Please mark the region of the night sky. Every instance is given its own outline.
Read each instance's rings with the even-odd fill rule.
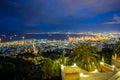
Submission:
[[[120,0],[0,0],[0,33],[17,33],[36,32],[48,32],[55,31],[72,31],[76,32],[81,31],[97,31],[95,32],[102,31],[120,31]]]

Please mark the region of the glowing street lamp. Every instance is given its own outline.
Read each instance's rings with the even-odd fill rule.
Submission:
[[[104,62],[100,62],[101,65],[104,65]]]
[[[61,68],[63,71],[64,67],[64,66],[65,65],[61,64]]]
[[[82,73],[80,73],[80,77],[83,77],[85,75]]]
[[[2,41],[1,37],[0,39],[0,43]]]
[[[75,62],[72,67],[76,67],[77,66]]]
[[[104,67],[104,62],[100,62],[101,72],[102,70],[103,65]]]
[[[24,40],[25,37],[23,35],[22,39]]]
[[[112,65],[112,68],[115,68],[115,65]]]
[[[25,43],[24,39],[25,39],[24,35],[22,38],[24,43]]]
[[[94,72],[97,73],[98,71],[96,68]]]
[[[2,40],[0,37],[0,44]]]
[[[115,65],[112,65],[113,72],[115,69]]]
[[[0,37],[0,46],[1,44],[2,39]]]

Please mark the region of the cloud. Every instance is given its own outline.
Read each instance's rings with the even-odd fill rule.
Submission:
[[[114,17],[113,14],[119,14],[115,11],[119,11],[120,13],[120,8],[119,6],[120,0],[1,0],[0,3],[0,17],[19,17],[20,19],[21,20],[14,19],[16,18],[4,19],[0,19],[0,26],[7,26],[16,27],[16,28],[19,26],[23,28],[23,30],[44,30],[44,31],[48,29],[48,30],[53,29],[51,30],[61,29],[61,27],[64,27],[66,30],[70,28],[70,27],[75,29],[75,28],[79,30],[85,29],[90,30],[92,25],[93,27],[94,30],[98,28],[97,26],[101,25],[101,23],[105,22],[104,25],[105,24],[120,24],[120,18],[118,15],[114,15]],[[109,29],[110,27],[115,25],[108,25]],[[103,30],[106,25],[105,25],[103,28],[102,26]],[[115,12],[116,13],[111,13],[111,12]],[[106,14],[109,13],[110,13],[110,15]],[[93,25],[94,24],[99,24],[97,25]],[[111,18],[111,20],[107,20]],[[116,26],[120,27],[118,25]],[[61,26],[60,27],[60,28],[57,27]],[[20,30],[22,29],[20,28],[19,28]],[[112,16],[113,16],[113,18],[111,17]],[[89,25],[91,26],[86,26]],[[106,22],[104,21],[108,21]],[[9,25],[8,23],[9,21]],[[3,24],[4,22],[4,25]],[[1,29],[2,31],[2,28]]]
[[[113,17],[112,21],[106,22],[103,24],[120,24],[120,16],[119,16],[115,14]]]
[[[8,5],[8,7],[10,11],[12,10],[14,11],[11,15],[14,13],[15,14],[18,16],[22,17],[24,19],[22,23],[30,26],[39,25],[40,23],[53,24],[66,24],[73,23],[80,20],[81,21],[82,21],[87,18],[92,18],[96,16],[98,14],[106,13],[107,12],[116,11],[120,9],[119,5],[120,1],[120,0],[16,0],[3,0],[5,5]],[[69,18],[69,16],[72,16],[72,18]],[[5,12],[8,13],[10,14],[10,12]],[[1,10],[0,12],[2,12]]]

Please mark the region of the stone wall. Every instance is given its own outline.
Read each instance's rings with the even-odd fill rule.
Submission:
[[[99,73],[93,73],[85,74],[81,77],[80,78],[79,80],[107,80],[111,78],[115,73],[113,72],[103,72]]]
[[[64,66],[61,68],[62,80],[107,80],[111,78],[111,77],[115,75],[115,72],[88,72],[84,70],[83,70],[76,66],[77,67],[66,66]]]
[[[76,66],[76,67],[63,66],[65,67],[61,69],[62,79],[63,80],[79,80],[80,70],[80,68]]]

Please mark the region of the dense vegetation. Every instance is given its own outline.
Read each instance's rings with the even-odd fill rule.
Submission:
[[[78,63],[77,64],[78,66],[88,71],[92,71],[96,69],[96,68],[99,69],[100,65],[99,66],[100,60],[100,58],[98,54],[97,55],[98,50],[97,47],[93,46],[92,46],[88,44],[87,44],[78,43],[74,45],[74,49],[72,53],[71,52],[69,59],[70,57],[70,62]]]
[[[0,56],[0,70],[1,80],[61,80],[61,75],[60,66],[61,64],[66,65],[72,65],[75,63],[81,68],[86,70],[88,71],[92,71],[96,69],[100,70],[100,61],[103,61],[109,64],[111,64],[112,55],[116,55],[115,54],[119,55],[120,53],[120,42],[117,42],[114,48],[111,48],[105,45],[104,46],[104,47],[100,52],[96,46],[92,46],[89,44],[78,43],[73,45],[72,48],[72,50],[68,51],[71,53],[67,53],[66,49],[63,49],[63,50],[59,52],[55,51],[43,52],[39,52],[38,54],[34,54],[30,51],[22,54],[18,54],[15,58]]]
[[[21,54],[16,57],[18,58],[2,57],[1,55],[0,60],[0,75],[1,75],[0,79],[3,80],[61,80],[60,69],[60,68],[57,62],[52,60],[53,59],[48,58],[44,58],[40,56],[37,56],[31,53],[23,53],[25,54]]]

